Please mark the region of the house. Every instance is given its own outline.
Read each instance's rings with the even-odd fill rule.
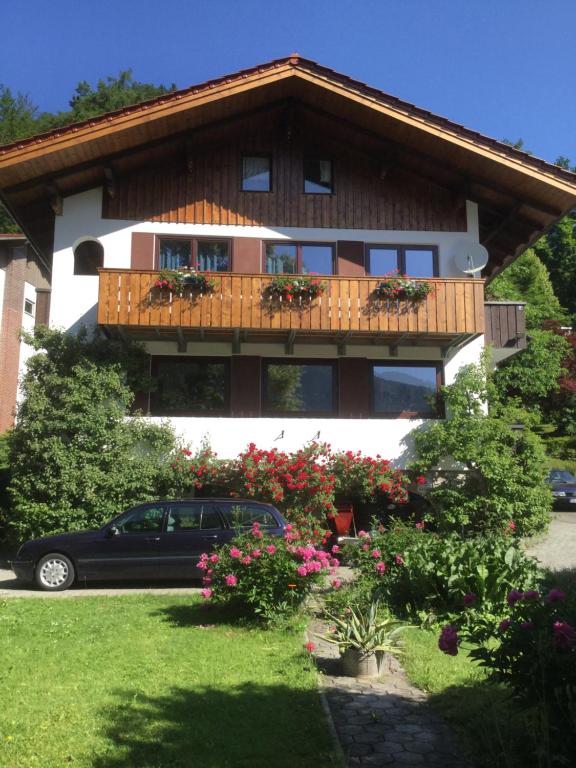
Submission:
[[[410,453],[405,436],[425,419],[441,418],[434,397],[441,383],[450,383],[462,364],[477,361],[486,343],[492,343],[498,360],[525,344],[522,304],[484,304],[484,285],[576,204],[576,178],[574,174],[295,55],[0,148],[0,193],[36,252],[52,263],[51,325],[71,331],[94,323],[106,337],[140,340],[148,350],[155,387],[138,398],[150,418],[168,418],[188,441],[208,438],[220,456],[234,456],[249,443],[292,450],[315,438],[336,448],[383,455],[402,464]],[[409,276],[419,299],[381,296],[383,276],[397,269]],[[158,285],[161,270],[182,270],[192,267],[208,282],[178,289]],[[277,278],[283,273],[322,282],[319,296],[300,295],[293,283],[281,293]]]
[[[25,235],[20,233],[0,234],[0,434],[12,426],[18,394],[18,380],[24,369],[28,357],[32,351],[31,347],[21,341],[21,329],[31,331],[36,324],[47,324],[49,316],[50,290],[50,269],[46,259],[35,253],[28,243]]]

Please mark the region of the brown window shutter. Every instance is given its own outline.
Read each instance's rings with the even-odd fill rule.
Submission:
[[[131,255],[131,268],[142,270],[154,270],[154,246],[155,236],[151,233],[144,233],[132,232]]]
[[[42,325],[48,325],[49,321],[50,307],[51,289],[44,289],[36,288],[36,303],[35,322],[35,326]]]
[[[248,238],[242,237],[233,239],[233,255],[232,259],[234,272],[243,273],[256,274],[262,272],[262,268],[261,264],[262,258],[262,240],[255,238]]]
[[[370,416],[371,398],[370,364],[368,360],[363,358],[339,358],[339,416],[345,418],[365,418]]]
[[[364,243],[359,241],[338,241],[337,246],[338,268],[338,275],[353,277],[364,276],[365,272]]]
[[[259,357],[251,356],[233,356],[231,360],[230,410],[232,416],[239,417],[257,417],[260,413],[261,369],[261,361]]]

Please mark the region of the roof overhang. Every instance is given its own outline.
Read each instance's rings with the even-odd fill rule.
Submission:
[[[576,175],[314,63],[295,55],[180,91],[0,148],[0,195],[34,243],[34,227],[41,216],[37,208],[56,197],[105,183],[109,166],[177,138],[191,137],[203,128],[286,101],[301,104],[375,137],[380,137],[392,159],[432,183],[454,191],[455,200],[469,199],[479,203],[481,239],[492,255],[485,276],[493,276],[543,234],[556,221],[576,206]]]

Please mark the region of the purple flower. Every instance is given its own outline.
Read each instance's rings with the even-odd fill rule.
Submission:
[[[509,593],[507,597],[507,601],[510,606],[514,605],[517,602],[523,599],[524,593],[516,589],[512,589]]]
[[[570,650],[576,641],[576,630],[566,622],[556,621],[553,625],[554,642],[557,648],[561,650]]]
[[[458,652],[458,643],[459,641],[457,629],[451,625],[447,625],[442,630],[438,643],[440,650],[448,655],[455,656]]]
[[[548,593],[545,598],[546,602],[550,603],[561,602],[565,600],[566,596],[563,590],[556,588],[552,588]]]
[[[476,594],[472,592],[467,592],[463,597],[463,603],[466,607],[470,606],[475,602],[477,598]]]
[[[540,595],[539,591],[532,589],[527,591],[526,591],[523,596],[523,600],[528,601],[534,601],[539,599]]]
[[[507,631],[510,627],[512,623],[510,619],[506,619],[502,620],[499,625],[499,629],[502,633],[503,632]]]

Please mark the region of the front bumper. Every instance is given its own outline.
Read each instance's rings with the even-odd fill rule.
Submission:
[[[13,560],[10,565],[18,580],[28,582],[32,582],[34,579],[34,562],[26,560]]]

